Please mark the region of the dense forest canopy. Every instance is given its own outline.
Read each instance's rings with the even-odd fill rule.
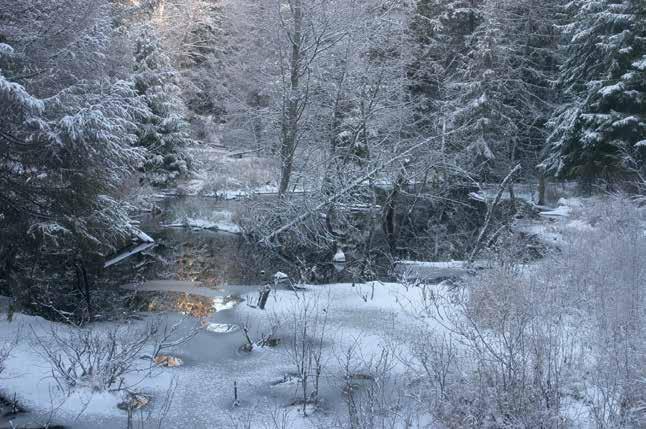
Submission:
[[[92,264],[123,245],[133,233],[126,202],[137,192],[137,182],[164,187],[190,177],[194,169],[187,146],[212,144],[215,135],[237,150],[257,150],[276,160],[275,183],[284,199],[271,209],[273,215],[252,227],[260,237],[283,225],[293,209],[289,194],[296,189],[308,189],[330,214],[341,201],[369,202],[374,188],[352,185],[388,179],[400,185],[432,181],[433,192],[445,194],[458,185],[499,182],[518,164],[515,181],[532,183],[569,178],[590,186],[602,184],[610,189],[641,189],[646,145],[646,29],[643,1],[594,1],[420,0],[416,2],[373,0],[291,0],[260,3],[195,0],[156,1],[68,0],[61,2],[29,0],[1,3],[0,60],[2,91],[2,246],[4,287],[32,290],[15,282],[29,282],[55,258],[61,266]]]
[[[311,226],[318,234],[308,246],[330,249],[340,240],[334,228],[353,229],[336,206],[349,203],[368,204],[375,196],[375,182],[389,180],[397,186],[385,198],[391,202],[404,185],[424,183],[437,195],[450,195],[456,188],[502,181],[517,164],[514,182],[539,183],[549,180],[575,179],[589,187],[603,184],[608,189],[642,189],[646,143],[646,6],[639,0],[524,1],[492,0],[296,0],[263,2],[190,0],[125,1],[107,0],[24,1],[19,4],[9,0],[0,3],[0,65],[2,96],[2,226],[3,286],[16,294],[39,289],[38,278],[54,264],[63,283],[91,266],[97,271],[101,261],[135,234],[127,204],[140,188],[135,183],[164,188],[191,177],[195,170],[187,147],[223,141],[234,150],[257,150],[276,160],[274,182],[282,199],[251,221],[250,232],[265,239],[301,211],[327,211],[328,225]],[[389,219],[388,204],[381,215],[392,250],[397,247],[397,232]],[[312,193],[308,202],[293,200],[290,192],[305,189]],[[285,233],[308,236],[297,223]]]

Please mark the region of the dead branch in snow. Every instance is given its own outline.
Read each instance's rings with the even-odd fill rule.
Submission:
[[[506,187],[515,174],[521,170],[520,164],[518,164],[507,175],[500,184],[496,197],[492,203],[488,207],[484,223],[476,240],[472,250],[467,261],[472,262],[480,250],[483,239],[488,229],[492,219],[494,210],[499,203]]]

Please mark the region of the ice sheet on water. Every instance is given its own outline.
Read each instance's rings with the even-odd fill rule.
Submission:
[[[135,383],[138,390],[152,396],[151,409],[153,426],[172,379],[176,379],[177,385],[164,427],[230,427],[232,414],[248,412],[253,409],[260,421],[270,421],[272,413],[295,401],[294,389],[271,389],[272,383],[295,370],[283,343],[275,348],[258,348],[248,354],[238,351],[245,340],[237,328],[246,323],[254,341],[267,333],[273,316],[287,322],[303,298],[319,296],[321,310],[328,314],[328,332],[335,333],[324,349],[329,375],[322,390],[327,408],[333,410],[343,405],[335,381],[342,374],[335,357],[337,352],[351,346],[360,347],[363,357],[378,353],[381,346],[408,335],[413,318],[402,310],[408,300],[414,300],[419,291],[396,284],[376,283],[363,284],[336,284],[321,286],[310,286],[298,296],[291,290],[273,290],[265,312],[241,304],[228,311],[217,312],[209,316],[205,331],[191,341],[167,352],[184,360],[185,365],[174,368],[156,368],[152,378],[133,376],[126,381]],[[31,416],[45,418],[54,404],[62,404],[56,410],[54,422],[73,427],[111,428],[125,426],[126,413],[116,407],[122,398],[118,395],[83,390],[71,398],[58,391],[48,362],[28,340],[18,346],[7,364],[7,381],[3,380],[3,391],[13,394],[32,411]],[[55,324],[38,318],[17,314],[12,323],[0,320],[0,336],[5,337],[15,333],[18,325],[31,324],[44,331]],[[237,384],[241,402],[241,409],[232,409],[234,380]],[[294,428],[309,427],[311,420],[294,417]],[[114,329],[115,323],[96,324],[96,329]],[[334,411],[329,414],[317,414],[317,419],[334,418]],[[242,298],[255,299],[257,292],[251,291]],[[143,320],[128,322],[135,325],[147,323]],[[141,366],[151,362],[142,360]],[[277,334],[285,338],[286,332]]]

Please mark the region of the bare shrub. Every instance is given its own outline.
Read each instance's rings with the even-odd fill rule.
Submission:
[[[615,197],[581,210],[581,217],[593,227],[572,235],[569,246],[564,249],[563,256],[556,261],[555,269],[562,284],[566,286],[570,305],[578,310],[583,315],[579,324],[585,326],[589,332],[582,345],[592,354],[584,381],[592,416],[598,427],[638,427],[646,422],[644,408],[646,397],[643,387],[643,381],[646,376],[646,340],[643,334],[646,330],[646,295],[643,288],[646,283],[646,242],[643,238],[646,217],[642,209],[638,209],[627,198]]]
[[[340,420],[339,427],[354,429],[391,429],[403,427],[411,427],[414,416],[413,409],[407,405],[403,387],[394,371],[396,360],[394,350],[389,347],[382,347],[376,352],[366,357],[361,354],[360,343],[357,339],[346,351],[340,360],[343,370],[342,388],[347,409],[347,420]]]
[[[308,416],[308,405],[315,405],[318,401],[319,390],[323,367],[323,347],[326,335],[329,300],[329,295],[326,303],[321,302],[321,295],[305,292],[295,292],[300,295],[295,308],[287,317],[286,326],[290,336],[286,342],[286,353],[289,360],[294,365],[295,373],[299,380],[301,397],[297,402],[302,404],[302,412],[304,416]]]
[[[3,342],[0,346],[0,375],[4,371],[5,367],[5,362],[10,356],[12,352],[18,341],[18,333],[13,339]]]
[[[38,336],[34,330],[35,336],[42,352],[52,365],[52,375],[61,389],[68,391],[77,387],[88,387],[96,391],[100,391],[114,388],[125,375],[135,370],[134,361],[140,357],[144,348],[151,337],[152,333],[139,330],[135,331],[131,328],[120,328],[102,331],[84,328],[74,328],[68,331],[51,327],[47,334],[48,340]]]
[[[228,427],[235,429],[287,429],[292,427],[296,424],[293,413],[289,408],[280,407],[273,404],[268,403],[258,408],[250,409],[246,409],[241,413],[231,414]],[[268,411],[269,416],[261,411]]]
[[[40,335],[32,328],[33,334],[41,354],[48,360],[52,367],[52,375],[61,389],[68,392],[78,387],[87,387],[95,391],[109,390],[114,391],[126,390],[130,387],[125,382],[125,376],[140,372],[143,378],[154,362],[154,358],[163,350],[180,345],[195,335],[198,329],[194,328],[180,334],[180,328],[183,324],[183,320],[170,325],[165,321],[156,320],[141,326],[129,325],[103,328],[94,326],[86,327],[50,328],[45,335]],[[142,358],[151,358],[147,367],[135,364]],[[150,348],[152,354],[143,353]]]
[[[422,373],[426,375],[427,388],[422,389],[423,396],[430,403],[437,418],[452,426],[487,426],[490,420],[503,422],[507,425],[522,425],[530,419],[547,418],[537,409],[538,389],[532,386],[536,380],[527,364],[531,359],[528,339],[532,324],[536,316],[527,305],[527,298],[518,288],[514,273],[507,270],[497,270],[478,277],[477,282],[451,291],[440,286],[434,293],[424,292],[420,294],[425,303],[420,307],[424,316],[431,318],[445,328],[446,334],[433,333],[433,325],[429,325],[422,320],[419,337],[423,338],[413,344],[413,354]]]
[[[492,268],[453,290],[437,286],[431,294],[427,286],[411,285],[420,289],[420,302],[415,309],[420,318],[420,340],[413,346],[414,364],[426,377],[424,395],[437,419],[452,427],[561,427],[582,422],[570,420],[568,405],[576,401],[589,409],[588,422],[599,427],[640,427],[644,422],[644,399],[643,382],[646,372],[644,331],[645,309],[643,286],[646,282],[646,241],[635,238],[643,236],[644,224],[642,214],[625,199],[612,199],[579,212],[581,219],[571,222],[565,232],[567,244],[561,251],[530,267],[519,265],[505,258]],[[437,333],[438,326],[445,333]]]
[[[539,356],[550,356],[550,366],[554,368],[554,354],[544,348],[549,343],[533,341],[539,316],[527,307],[525,298],[517,297],[495,300],[487,286],[500,284],[492,274],[491,283],[480,278],[482,290],[469,293],[464,289],[452,293],[431,295],[436,305],[427,305],[434,319],[444,325],[448,332],[442,335],[421,329],[424,340],[417,341],[413,348],[414,357],[429,386],[421,390],[437,418],[454,427],[486,426],[497,423],[517,427],[531,427],[534,422],[542,421],[549,422],[558,419],[558,409],[550,408],[551,401],[558,401],[559,386],[554,384],[553,373],[546,374],[539,363]],[[549,391],[541,390],[541,386],[551,386]]]
[[[190,317],[183,317],[170,324],[168,319],[159,318],[151,322],[146,329],[151,335],[152,351],[152,358],[156,357],[163,352],[177,347],[191,340],[202,328],[202,323],[197,319]]]
[[[430,384],[430,392],[429,399],[434,400],[443,401],[448,400],[448,391],[451,380],[449,377],[455,374],[457,356],[456,341],[450,334],[437,334],[433,332],[427,332],[422,336],[415,336],[411,346],[413,354],[423,369],[426,376]]]

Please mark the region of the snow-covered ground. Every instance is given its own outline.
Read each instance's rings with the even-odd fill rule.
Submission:
[[[142,360],[136,364],[142,372],[126,375],[126,384],[134,384],[133,389],[152,396],[152,405],[145,411],[150,414],[147,427],[157,427],[168,388],[176,383],[170,407],[164,418],[163,427],[220,428],[232,427],[252,417],[255,423],[250,427],[263,427],[260,422],[268,422],[278,414],[285,414],[294,428],[321,427],[346,413],[343,397],[345,354],[349,349],[355,348],[354,366],[369,372],[369,359],[379,356],[382,348],[405,340],[416,319],[406,311],[409,302],[417,299],[418,290],[412,288],[406,289],[398,284],[371,283],[367,284],[335,284],[323,286],[306,286],[305,291],[272,290],[265,312],[248,305],[257,301],[257,291],[248,287],[241,297],[247,301],[236,306],[224,306],[210,316],[203,326],[214,329],[204,329],[187,343],[175,348],[169,353],[182,359],[184,366],[172,368],[151,368],[149,360]],[[126,426],[126,413],[116,407],[123,397],[119,393],[93,392],[87,388],[77,388],[69,396],[60,390],[52,376],[50,363],[43,354],[35,337],[47,342],[49,329],[54,328],[63,332],[71,328],[49,322],[37,317],[16,314],[10,323],[4,316],[0,322],[0,332],[5,342],[19,336],[20,340],[13,350],[2,375],[2,393],[10,397],[15,394],[19,403],[30,411],[21,420],[48,420],[71,427],[113,428]],[[290,359],[290,323],[306,301],[321,318],[326,318],[323,351],[323,366],[320,408],[307,418],[301,417],[297,406],[288,406],[299,398],[296,384],[290,375],[296,372],[295,362]],[[246,342],[239,328],[247,325],[251,338],[258,340],[277,323],[281,325],[276,335],[281,341],[277,348],[259,347],[250,352],[239,351]],[[112,323],[96,324],[92,329],[109,330],[118,328]],[[233,383],[237,384],[240,406],[233,407]],[[401,365],[395,365],[392,372],[404,376],[405,370]],[[141,320],[128,323],[143,325],[154,316],[150,315]],[[148,289],[164,289],[163,285],[152,285]],[[184,285],[193,293],[202,293],[188,285]],[[221,296],[213,296],[214,302],[222,302]],[[173,321],[181,316],[168,315]]]
[[[256,308],[260,292],[255,286],[231,286],[221,291],[190,282],[153,281],[126,288],[171,294],[190,293],[208,301],[212,312],[200,324],[201,328],[195,337],[165,352],[182,360],[183,366],[159,367],[151,365],[150,359],[136,360],[135,371],[124,376],[124,385],[131,386],[131,390],[152,396],[152,403],[143,409],[144,427],[174,427],[198,428],[273,427],[310,428],[331,427],[348,419],[348,405],[346,401],[347,369],[363,380],[388,378],[388,390],[398,383],[413,385],[421,376],[405,363],[410,361],[414,337],[421,327],[434,335],[450,334],[447,325],[423,314],[430,295],[443,306],[446,314],[454,313],[452,289],[444,284],[389,283],[306,285],[298,292],[285,287],[272,289],[264,311]],[[65,393],[52,376],[52,363],[44,354],[40,342],[51,343],[50,329],[66,334],[73,328],[16,313],[10,323],[5,316],[6,306],[0,315],[0,344],[18,339],[0,375],[1,392],[5,398],[13,397],[30,412],[18,417],[20,423],[50,421],[75,428],[110,428],[126,426],[126,413],[118,408],[123,393],[96,391],[82,386]],[[587,208],[594,200],[561,199],[554,210],[545,210],[540,219],[513,226],[559,248],[567,245],[572,238],[596,230],[595,219]],[[304,320],[309,320],[307,341],[316,343],[322,330],[320,403],[315,407],[308,403],[308,417],[302,417],[295,346]],[[445,277],[473,275],[472,267],[461,261],[434,262],[422,261],[399,261],[400,275],[412,270],[427,270]],[[576,394],[565,393],[562,413],[582,428],[589,423],[589,410],[584,382],[573,381]],[[118,324],[114,322],[95,324],[92,329],[103,332],[142,328],[147,323],[172,324],[185,318],[176,312],[162,316],[146,313],[142,319]],[[399,402],[394,394],[389,399],[398,413],[416,415],[419,428],[429,423],[427,403],[414,400]],[[384,361],[384,352],[396,351],[397,356],[389,361],[387,377],[378,371],[375,363]],[[573,346],[586,343],[574,321],[572,329]],[[270,336],[280,341],[272,347],[259,345]],[[245,331],[256,345],[251,352],[242,350],[248,344]],[[188,317],[183,333],[198,321]],[[238,393],[238,406],[234,406],[234,384]],[[276,419],[284,422],[283,426],[271,426]],[[526,266],[528,273],[539,266]],[[301,317],[305,308],[309,312],[306,318]],[[491,330],[486,336],[496,336]]]
[[[558,247],[562,246],[567,242],[563,235],[578,231],[587,231],[592,228],[588,221],[582,218],[582,211],[584,207],[584,203],[582,199],[576,198],[560,198],[557,203],[556,207],[543,210],[538,214],[542,217],[537,220],[529,220],[523,219],[515,221],[512,226],[515,231],[522,232],[537,238],[543,244],[549,247]],[[591,204],[595,200],[589,200],[586,204]]]
[[[474,261],[470,263],[466,261],[444,261],[436,262],[422,261],[403,260],[395,262],[394,271],[399,277],[421,279],[429,281],[446,278],[460,278],[473,273],[490,265],[487,261]]]

